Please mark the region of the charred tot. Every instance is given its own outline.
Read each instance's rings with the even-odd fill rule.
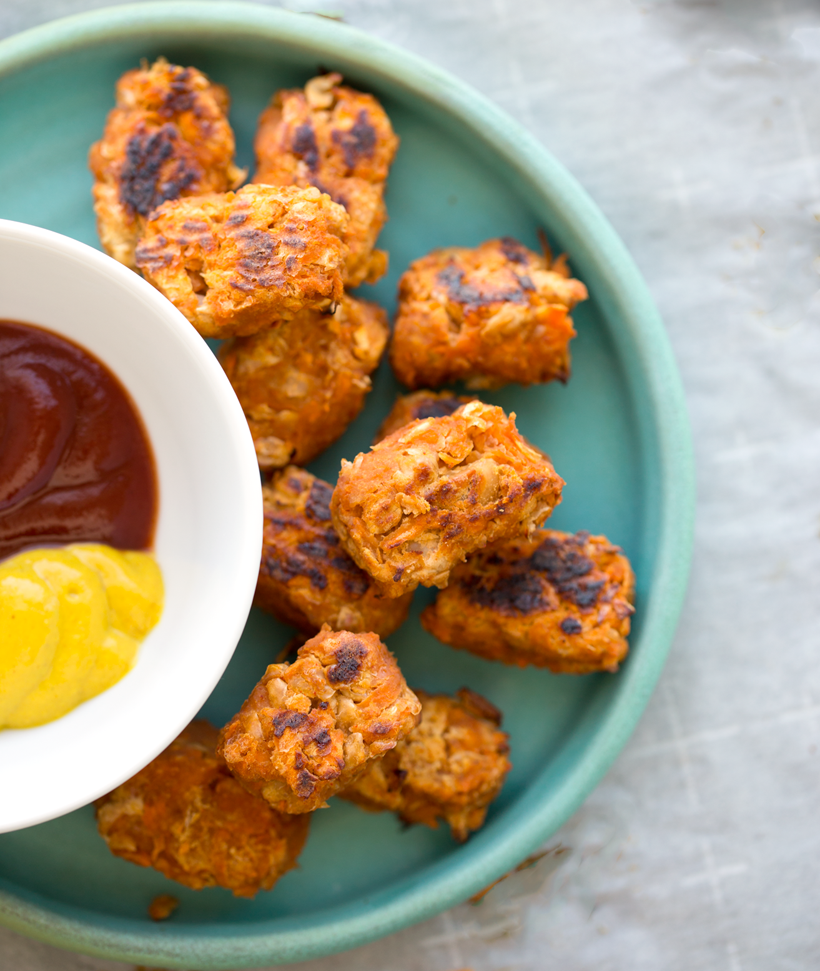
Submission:
[[[562,620],[559,626],[564,633],[568,635],[578,634],[582,632],[583,627],[580,621],[573,617],[567,617]]]
[[[319,749],[324,750],[331,744],[331,738],[329,734],[326,730],[323,729],[314,736],[313,741]],[[327,706],[325,703],[325,709]]]
[[[582,548],[589,534],[581,533],[567,539],[548,537],[530,557],[514,564],[512,571],[499,577],[493,581],[476,573],[463,581],[464,589],[471,602],[502,613],[524,615],[550,608],[550,599],[544,581],[553,587],[559,596],[581,608],[590,608],[596,604],[605,585],[605,579],[594,580],[588,576],[594,569],[595,563],[583,553]],[[504,561],[496,553],[487,556],[487,565],[498,565]],[[565,633],[578,633],[581,627],[577,630],[565,630]],[[570,620],[570,627],[578,622]]]
[[[471,576],[464,581],[464,588],[471,602],[483,607],[487,607],[500,613],[524,615],[545,609],[549,605],[540,577],[524,572],[500,577],[492,586],[488,586],[482,577],[475,575]]]
[[[196,110],[197,104],[194,91],[190,89],[191,72],[189,68],[183,68],[171,80],[167,91],[163,93],[163,100],[158,113],[166,117],[172,117],[187,111]]]
[[[169,123],[152,132],[142,130],[133,135],[127,143],[125,160],[120,175],[120,195],[122,202],[132,210],[144,216],[166,201],[175,199],[198,178],[199,173],[194,167],[187,167],[183,159],[175,158],[171,172],[160,182],[160,174],[164,164],[174,157],[177,151],[176,145],[179,139],[178,132],[173,124]]]
[[[565,540],[551,537],[546,539],[533,554],[529,561],[533,569],[541,572],[561,596],[583,608],[594,606],[605,584],[605,580],[584,579],[594,568],[594,562],[582,553],[582,544],[589,535],[578,534]]]
[[[245,229],[236,233],[236,238],[241,244],[240,250],[242,255],[237,264],[251,275],[260,274],[268,268],[275,250],[275,243],[270,233],[255,229]],[[263,280],[260,276],[259,282],[263,285]]]
[[[500,243],[501,249],[505,257],[512,262],[524,265],[529,265],[529,253],[526,247],[521,243],[512,237],[506,236],[500,239]]]
[[[311,774],[307,769],[303,769],[298,773],[294,790],[299,797],[306,799],[312,796],[316,788],[316,777]]]
[[[308,497],[305,504],[305,511],[308,516],[318,522],[329,522],[331,518],[330,511],[330,503],[333,492],[333,488],[327,483],[317,479],[311,485]]]
[[[464,283],[465,272],[454,263],[451,263],[437,274],[438,281],[446,287],[449,299],[453,302],[476,307],[486,306],[499,302],[528,303],[528,299],[523,288],[519,286],[514,289],[500,290],[482,289],[468,283]]]
[[[284,710],[277,712],[272,721],[274,734],[277,738],[281,738],[285,731],[289,729],[295,731],[299,730],[310,719],[307,715],[299,712],[288,710]]]
[[[342,582],[345,592],[350,596],[356,598],[363,597],[368,591],[370,584],[369,576],[363,571],[348,557],[340,557],[333,560],[334,565],[343,573]]]
[[[319,163],[319,152],[314,130],[310,122],[305,122],[295,129],[292,142],[292,150],[295,155],[300,156],[311,171],[315,171]]]
[[[356,679],[361,671],[362,661],[367,656],[367,651],[365,647],[353,639],[354,643],[343,643],[335,652],[336,663],[328,668],[327,672],[328,680],[333,685],[350,683]]]
[[[366,110],[361,110],[354,125],[347,131],[335,129],[332,134],[333,141],[342,149],[346,165],[353,170],[361,158],[372,158],[377,141],[377,132],[369,122]]]
[[[313,564],[311,557],[297,547],[297,551],[285,552],[279,550],[265,549],[260,566],[262,574],[268,576],[281,583],[288,583],[298,577],[306,577],[314,588],[324,590],[327,586],[327,578],[321,570]],[[315,544],[304,543],[298,546],[314,546]],[[321,555],[325,555],[323,549]]]
[[[339,571],[345,591],[352,597],[363,597],[369,588],[369,577],[340,549],[338,536],[332,528],[327,528],[313,539],[300,542],[294,547],[286,548],[281,544],[265,544],[259,571],[264,575],[286,584],[299,577],[305,577],[315,589],[325,590],[328,585],[327,568],[332,567]],[[330,522],[329,502],[333,489],[327,484],[316,479],[312,484],[305,505],[305,512],[308,517],[323,525]],[[293,517],[287,512],[269,512],[265,515],[266,527],[287,531],[293,524]],[[301,490],[302,486],[298,480],[291,480],[289,484],[294,491]]]
[[[309,541],[305,541],[297,544],[297,548],[306,558],[325,558],[327,555],[327,547],[323,542]]]
[[[454,396],[450,398],[440,398],[423,402],[418,408],[415,413],[416,419],[438,418],[450,415],[460,407],[464,403]]]

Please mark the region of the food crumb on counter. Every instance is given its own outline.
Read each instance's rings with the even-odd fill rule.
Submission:
[[[161,894],[154,898],[151,902],[148,908],[148,913],[151,919],[155,921],[162,921],[168,919],[179,906],[179,899],[169,894]],[[145,970],[150,971],[150,969]]]
[[[544,858],[549,856],[560,857],[569,851],[570,848],[559,845],[553,848],[531,854],[520,863],[509,871],[469,898],[468,902],[472,904],[479,904],[493,888],[515,874],[531,868]]]

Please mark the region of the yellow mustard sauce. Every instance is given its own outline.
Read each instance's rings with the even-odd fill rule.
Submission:
[[[117,550],[102,544],[74,544],[67,547],[27,550],[0,563],[0,728],[27,728],[53,721],[118,682],[132,667],[140,644],[160,618],[165,592],[159,567],[151,554]]]

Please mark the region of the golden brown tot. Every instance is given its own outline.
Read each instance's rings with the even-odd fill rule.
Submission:
[[[239,712],[220,732],[219,750],[234,775],[249,791],[258,794],[280,812],[308,813],[325,805],[328,798],[352,783],[367,767],[368,762],[385,754],[417,724],[421,703],[407,686],[396,661],[374,633],[333,632],[326,628],[300,648],[294,664],[271,664]]]
[[[405,395],[398,395],[393,407],[380,426],[373,440],[374,445],[389,435],[414,421],[428,418],[443,417],[451,414],[464,404],[477,399],[473,396],[459,396],[450,391],[437,392],[426,390],[421,390]]]
[[[136,251],[136,263],[146,278],[185,315],[202,336],[219,338],[251,334],[307,311],[331,311],[343,296],[342,273],[347,250],[344,240],[348,218],[344,209],[316,189],[246,185],[235,193],[210,194],[163,203],[148,219]]]
[[[627,653],[635,580],[629,561],[619,548],[603,537],[580,532],[575,535],[544,529],[527,538],[510,540],[474,554],[453,571],[449,586],[438,594],[436,601],[422,613],[422,623],[434,636],[453,647],[465,649],[485,658],[519,666],[545,667],[556,673],[583,674],[598,671],[615,671]]]
[[[311,635],[327,623],[332,629],[375,633],[382,639],[394,632],[406,619],[413,594],[397,599],[384,597],[371,577],[357,566],[341,546],[330,519],[329,504],[333,487],[302,469],[291,465],[273,476],[263,488],[264,524],[262,557],[254,604]]]
[[[511,764],[508,758],[509,736],[500,730],[501,714],[491,703],[476,693],[463,687],[454,698],[416,691],[422,705],[421,723],[383,758],[372,763],[364,774],[340,796],[370,811],[394,811],[404,823],[418,823],[437,828],[439,818],[447,822],[455,839],[462,841],[483,825],[489,805],[499,793]]]
[[[216,752],[217,730],[205,721],[193,721],[170,746],[136,775],[96,802],[97,826],[112,853],[138,865],[154,867],[168,877],[194,889],[215,886],[228,888],[238,897],[253,897],[259,889],[269,890],[282,875],[294,867],[308,834],[309,817],[283,815],[239,785]]]
[[[452,567],[488,543],[526,534],[545,520],[560,499],[563,482],[545,455],[527,443],[515,428],[514,415],[508,416],[499,408],[474,400],[445,417],[424,419],[398,430],[351,462],[344,461],[331,503],[331,515],[342,544],[355,561],[378,582],[389,597],[400,596],[420,585],[446,587]]]
[[[246,174],[234,165],[235,139],[227,118],[229,100],[226,88],[211,83],[204,74],[192,67],[182,68],[161,58],[152,65],[126,72],[116,84],[116,107],[109,113],[102,138],[90,149],[89,164],[95,179],[93,193],[99,236],[106,252],[130,268],[136,269],[134,250],[149,213],[163,202],[185,196],[236,189]]]
[[[333,315],[308,310],[274,328],[267,328],[251,336],[234,338],[221,346],[218,356],[241,404],[251,430],[260,468],[267,472],[291,463],[307,464],[341,436],[361,410],[371,386],[370,374],[377,368],[390,333],[385,312],[375,304],[343,296]]]
[[[436,250],[412,263],[399,282],[399,304],[389,358],[397,378],[409,388],[435,387],[463,379],[470,388],[496,388],[512,381],[525,385],[556,380],[566,381],[570,374],[569,340],[576,334],[568,311],[588,295],[584,284],[570,277],[563,259],[551,262],[548,256],[535,254],[511,237],[489,240],[474,249],[455,247]]]
[[[335,73],[314,78],[301,89],[281,90],[275,94],[269,106],[260,117],[255,143],[257,169],[253,179],[256,184],[315,186],[345,207],[350,216],[347,240],[349,247],[346,284],[352,288],[363,282],[373,283],[387,271],[387,254],[374,248],[379,233],[387,217],[383,196],[387,176],[399,143],[388,117],[375,97],[342,85],[341,75]]]

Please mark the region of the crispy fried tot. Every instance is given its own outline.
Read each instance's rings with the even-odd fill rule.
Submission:
[[[556,673],[584,674],[596,671],[615,671],[627,653],[635,578],[627,557],[604,537],[581,532],[575,535],[544,529],[527,538],[511,540],[474,554],[452,572],[449,586],[438,594],[436,601],[422,612],[422,624],[439,640],[491,660],[521,666],[546,667]]]
[[[137,774],[95,803],[98,828],[112,853],[138,865],[154,867],[168,877],[194,889],[212,886],[228,888],[238,897],[253,897],[259,889],[269,890],[282,875],[294,867],[308,834],[309,817],[288,816],[273,809],[263,800],[249,793],[232,777],[222,759],[216,755],[217,730],[205,721],[193,721],[169,747]]]
[[[588,294],[583,284],[566,276],[565,263],[536,254],[509,237],[490,240],[473,249],[454,247],[436,250],[411,264],[399,282],[399,304],[390,351],[390,362],[398,379],[409,388],[433,387],[463,379],[470,388],[496,388],[513,381],[525,385],[558,379],[565,382],[570,374],[569,340],[576,334],[568,311]]]
[[[367,810],[396,812],[404,823],[420,823],[436,829],[440,818],[448,822],[455,840],[463,841],[483,825],[489,804],[499,794],[509,768],[509,736],[500,730],[501,713],[483,697],[463,687],[454,698],[415,690],[422,704],[421,723],[381,759],[373,762],[362,776],[340,795]]]
[[[559,501],[563,482],[545,455],[529,445],[517,431],[513,415],[508,418],[500,408],[474,400],[448,416],[417,421],[397,431],[351,462],[344,461],[331,503],[331,516],[343,546],[355,561],[379,583],[388,596],[400,596],[420,585],[446,587],[451,569],[467,555],[491,542],[522,535],[545,520]]]
[[[235,193],[213,193],[164,203],[150,215],[136,250],[136,262],[148,281],[173,302],[203,336],[217,338],[248,335],[308,311],[330,311],[343,296],[342,272],[347,251],[343,238],[348,220],[345,210],[315,188],[278,187],[248,184]]]
[[[280,812],[303,814],[324,806],[328,798],[352,783],[367,767],[368,762],[385,754],[416,725],[421,705],[406,683],[395,660],[374,633],[333,632],[326,628],[301,646],[294,664],[271,664],[237,715],[220,732],[219,750],[234,775],[249,791],[258,794]]]
[[[343,296],[333,316],[309,310],[275,328],[268,328],[252,336],[235,338],[220,347],[219,358],[243,408],[254,440],[259,467],[267,472],[291,463],[306,464],[339,438],[361,410],[371,386],[370,374],[377,368],[390,333],[385,312],[375,304]]]
[[[374,283],[387,269],[387,254],[374,249],[377,237],[387,217],[383,198],[385,182],[399,143],[388,117],[375,97],[341,85],[341,75],[333,73],[313,78],[303,89],[279,90],[260,117],[255,143],[257,168],[253,181],[261,184],[315,186],[345,207],[351,217],[347,238],[349,249],[346,284],[352,288],[363,282]]]
[[[95,178],[93,195],[100,239],[107,253],[130,268],[136,269],[134,250],[149,213],[163,202],[185,196],[233,190],[244,180],[245,172],[234,165],[235,140],[227,118],[229,99],[225,88],[211,83],[199,70],[172,65],[161,57],[151,66],[125,72],[116,85],[116,107],[109,113],[102,139],[91,146],[88,163]]]
[[[264,524],[262,558],[254,603],[283,621],[312,634],[327,623],[332,629],[375,633],[382,639],[394,632],[406,619],[413,594],[397,599],[383,597],[371,577],[358,567],[340,546],[338,537],[331,524],[329,506],[333,487],[304,470],[290,465],[272,477],[269,484],[263,486]]]
[[[458,396],[448,391],[436,392],[425,389],[405,395],[397,396],[395,403],[379,428],[373,440],[374,445],[395,431],[403,428],[411,422],[428,418],[448,416],[463,405],[477,399],[473,396]]]

